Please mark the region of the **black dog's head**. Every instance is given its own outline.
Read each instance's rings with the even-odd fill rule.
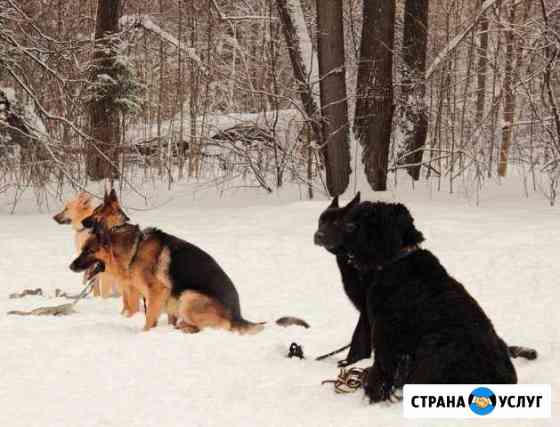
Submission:
[[[318,228],[314,235],[314,243],[325,248],[332,253],[337,254],[344,251],[345,242],[350,239],[355,229],[354,225],[347,221],[346,218],[354,207],[360,204],[360,194],[359,191],[352,201],[343,207],[339,207],[338,196],[336,196],[326,210],[320,215],[319,220]]]
[[[353,231],[344,243],[345,249],[353,256],[355,264],[361,269],[367,269],[381,266],[395,259],[403,249],[416,246],[424,240],[422,233],[415,228],[413,219],[409,211],[404,205],[399,203],[369,202],[364,202],[352,208],[344,217],[343,228]]]

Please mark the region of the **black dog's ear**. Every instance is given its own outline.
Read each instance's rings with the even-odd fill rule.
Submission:
[[[397,224],[400,230],[402,230],[402,244],[406,246],[411,245],[415,245],[420,243],[425,240],[423,234],[415,228],[414,224],[414,220],[408,209],[403,204],[399,203],[394,205],[394,216],[396,219]]]
[[[330,205],[329,204],[329,208],[339,208],[339,197],[338,195],[334,197]]]
[[[361,199],[361,194],[362,193],[358,192],[357,193],[353,199],[347,204],[345,208],[349,209],[355,206],[360,203]]]

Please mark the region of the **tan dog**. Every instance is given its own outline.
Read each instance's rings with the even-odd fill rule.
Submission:
[[[84,228],[82,224],[83,220],[91,215],[94,211],[92,204],[92,198],[91,194],[84,192],[79,192],[76,196],[66,202],[62,211],[54,215],[53,219],[60,224],[70,224],[75,232],[74,239],[77,252],[80,253],[83,246],[90,234],[90,231]],[[96,283],[94,287],[94,296],[99,296],[106,298],[112,295],[114,291],[114,282],[109,275],[101,274],[96,277]]]
[[[104,202],[92,210],[88,216],[82,219],[81,223],[86,229],[91,231],[97,226],[102,226],[109,230],[113,229],[127,223],[129,219],[122,209],[114,188],[109,194],[105,193]],[[131,317],[139,311],[139,305],[140,295],[138,291],[135,287],[126,285],[129,282],[122,282],[117,278],[113,278],[120,285],[119,289],[123,299],[123,307],[121,313],[127,317]]]

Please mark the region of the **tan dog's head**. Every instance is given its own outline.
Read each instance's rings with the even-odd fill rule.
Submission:
[[[94,209],[90,216],[82,220],[82,225],[86,228],[92,229],[97,225],[102,225],[109,229],[114,226],[123,224],[129,221],[129,218],[122,209],[114,189],[113,188],[109,194],[105,193],[104,199],[103,203]]]
[[[77,229],[82,227],[81,223],[83,219],[91,215],[93,211],[91,204],[91,194],[84,192],[80,192],[74,197],[66,202],[63,210],[52,217],[58,224],[72,224]]]

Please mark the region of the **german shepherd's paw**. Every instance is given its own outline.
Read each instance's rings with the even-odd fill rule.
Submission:
[[[183,332],[183,333],[192,334],[200,332],[200,328],[194,325],[187,324],[187,323],[182,322],[176,325],[176,329],[177,329]]]

